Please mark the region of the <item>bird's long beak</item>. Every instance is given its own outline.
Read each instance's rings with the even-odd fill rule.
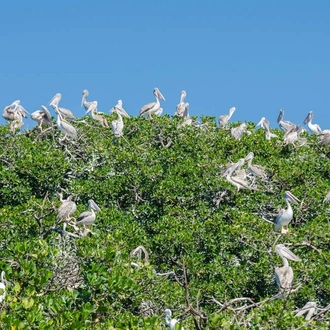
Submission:
[[[278,253],[280,255],[281,255],[287,259],[294,261],[301,261],[301,259],[297,256],[285,246],[282,244],[280,244],[276,246],[275,249]]]
[[[262,125],[264,121],[263,117],[256,126],[257,127]]]
[[[92,200],[91,199],[90,206],[96,211],[100,211],[101,210],[96,203]]]
[[[247,161],[253,158],[254,156],[255,155],[251,152],[245,157],[245,161]]]
[[[161,92],[158,90],[157,95],[158,93],[158,97],[164,101],[165,101],[165,99]]]
[[[309,122],[310,122],[311,118],[311,114],[309,112],[305,119],[303,123],[306,124]]]
[[[293,203],[297,205],[299,204],[297,203],[301,201],[291,193],[292,192],[286,191],[286,195],[289,200]]]
[[[281,109],[278,117],[277,120],[278,124],[283,118],[283,110]]]

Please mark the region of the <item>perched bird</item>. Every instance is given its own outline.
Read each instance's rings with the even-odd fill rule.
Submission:
[[[109,127],[108,123],[106,118],[97,112],[97,108],[98,102],[96,101],[92,101],[94,102],[87,102],[90,104],[88,110],[87,108],[86,114],[91,113],[91,117],[92,117],[94,121],[98,121],[103,127]]]
[[[31,115],[31,118],[39,123],[40,124],[38,126],[41,131],[43,125],[50,126],[52,125],[52,119],[51,115],[46,106],[42,105],[42,110],[38,110],[34,111]]]
[[[307,143],[307,139],[305,138],[300,137],[300,134],[304,131],[305,131],[303,127],[301,126],[293,126],[287,130],[284,135],[284,145],[293,144],[296,148],[295,142],[298,142],[298,147],[302,146]]]
[[[318,135],[322,133],[321,127],[317,124],[313,124],[312,122],[313,116],[314,116],[313,111],[310,111],[306,117],[303,123],[308,125],[309,131],[310,129],[311,134],[315,134]]]
[[[20,100],[15,100],[13,103],[5,107],[3,112],[3,116],[6,120],[11,122],[10,125],[10,133],[13,134],[24,125],[23,121],[23,117],[27,118],[28,113],[20,103]]]
[[[59,112],[61,115],[63,119],[75,119],[75,117],[73,113],[68,109],[64,108],[58,106],[59,101],[60,101],[62,96],[61,93],[57,93],[51,100],[49,105],[53,107],[54,111],[57,113]]]
[[[232,175],[234,172],[235,171],[243,165],[245,160],[244,158],[241,158],[239,161],[228,168],[227,169],[223,175],[224,177],[224,174],[227,180],[227,181],[237,187],[237,191],[239,191],[241,189],[255,190],[255,188],[251,187],[249,183],[243,179],[241,175],[233,176]]]
[[[283,120],[284,114],[284,109],[280,109],[280,112],[278,117],[277,120],[278,123],[280,128],[284,131],[286,132],[287,131],[293,127],[297,126],[296,125],[289,121],[285,121]]]
[[[57,195],[62,203],[60,207],[58,208],[57,221],[58,222],[64,221],[63,230],[64,232],[66,228],[66,224],[71,221],[71,215],[75,212],[77,208],[76,203],[72,201],[72,195],[68,196],[66,200],[63,199],[63,195],[61,193]]]
[[[294,261],[300,261],[302,260],[293,253],[283,244],[278,244],[275,248],[276,253],[281,257],[283,262],[283,266],[281,267],[275,267],[275,276],[276,282],[279,287],[281,292],[285,292],[290,290],[292,286],[291,285],[293,281],[294,276],[292,268],[289,265],[288,259]]]
[[[27,118],[28,114],[29,114],[25,109],[20,103],[20,100],[15,100],[13,103],[5,107],[3,111],[3,116],[6,120],[10,121],[17,120],[19,115],[20,118],[23,117]]]
[[[245,158],[246,161],[248,161],[248,170],[254,175],[259,177],[263,179],[267,179],[267,175],[264,167],[260,165],[254,165],[253,166],[252,161],[254,157],[254,153],[252,152],[250,152]]]
[[[183,117],[187,107],[190,105],[184,101],[186,97],[186,91],[184,90],[182,90],[180,94],[180,102],[177,104],[176,109],[175,115],[179,117]]]
[[[100,209],[96,203],[91,199],[89,200],[88,201],[89,209],[91,210],[87,211],[86,211],[80,214],[76,221],[76,225],[90,225],[94,223],[96,218],[96,215],[94,211],[100,211]]]
[[[86,112],[87,112],[92,103],[92,102],[87,101],[87,96],[88,98],[89,93],[87,89],[84,89],[82,93],[82,96],[81,107],[84,106]]]
[[[229,109],[229,114],[227,115],[223,115],[219,116],[218,121],[220,129],[221,128],[227,128],[228,124],[229,121],[233,114],[236,110],[236,109],[237,108],[233,107]]]
[[[112,129],[116,138],[123,136],[123,131],[124,125],[122,117],[119,110],[116,108],[115,108],[110,112],[114,112],[117,113],[118,117],[118,119],[112,121]]]
[[[56,123],[58,128],[64,133],[64,139],[68,136],[75,140],[77,139],[77,133],[75,128],[70,124],[62,118],[62,114],[59,110],[57,106],[55,104],[54,109],[54,110],[57,114],[57,119]]]
[[[264,117],[262,117],[258,124],[255,126],[260,126],[265,130],[265,134],[266,140],[269,140],[274,137],[277,137],[277,135],[271,132],[270,129],[270,125],[268,120]]]
[[[240,140],[240,139],[244,133],[245,133],[250,136],[251,132],[247,130],[247,126],[244,122],[237,127],[235,127],[231,128],[231,134],[235,139]]]
[[[158,88],[154,88],[153,93],[156,99],[156,102],[152,102],[145,105],[140,109],[140,116],[144,116],[148,115],[149,119],[153,119],[151,115],[156,112],[160,109],[160,103],[159,99],[165,101],[165,99],[161,92],[160,92]]]
[[[3,270],[1,273],[0,290],[0,303],[1,303],[5,300],[6,292],[5,277],[5,273]]]
[[[284,234],[288,232],[288,229],[284,230],[284,226],[288,226],[288,225],[291,221],[293,217],[293,211],[291,206],[290,203],[291,202],[294,204],[298,205],[299,200],[289,191],[284,192],[284,198],[287,205],[287,209],[281,209],[277,216],[276,217],[274,227],[274,231],[279,231],[281,228],[281,233]]]
[[[164,313],[165,315],[165,322],[166,326],[170,328],[171,330],[176,329],[176,325],[180,323],[179,322],[177,319],[173,318],[172,317],[172,311],[169,309],[165,309]],[[182,330],[184,330],[182,326],[181,329]]]
[[[113,112],[114,109],[117,109],[119,113],[120,113],[122,117],[130,118],[130,116],[125,110],[123,107],[123,105],[122,100],[118,100],[117,104],[109,111],[112,112]]]

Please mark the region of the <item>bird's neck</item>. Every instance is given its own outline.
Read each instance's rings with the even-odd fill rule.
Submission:
[[[282,255],[283,265],[284,267],[288,267],[289,265],[289,264],[288,260],[284,257]]]
[[[156,101],[156,105],[159,106],[160,106],[160,102],[158,97],[156,95],[155,97]]]
[[[288,199],[286,199],[286,202],[288,209],[289,212],[292,212],[292,208]]]

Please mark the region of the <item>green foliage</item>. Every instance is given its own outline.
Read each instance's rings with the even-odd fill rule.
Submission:
[[[7,136],[8,128],[0,127],[0,247],[1,251],[0,270],[6,271],[6,300],[0,304],[0,329],[165,329],[163,310],[170,307],[185,329],[194,329],[199,321],[201,329],[326,329],[330,319],[326,313],[310,322],[293,314],[308,301],[315,301],[319,307],[330,305],[330,284],[327,265],[330,257],[329,207],[321,202],[330,187],[329,147],[320,147],[315,137],[308,135],[308,145],[298,148],[282,145],[283,133],[275,129],[278,138],[267,141],[262,130],[254,130],[254,123],[247,123],[253,133],[238,140],[232,138],[229,131],[216,129],[214,118],[204,117],[200,128],[187,126],[178,128],[181,119],[165,116],[151,121],[141,118],[125,119],[124,137],[115,141],[111,130],[97,125],[88,117],[74,123],[78,130],[79,141],[61,140],[61,133],[53,129],[41,133],[38,129],[12,136]],[[280,208],[284,207],[283,192],[289,189],[302,203],[294,208],[294,217],[288,234],[279,238],[278,242],[288,244],[303,261],[294,264],[295,284],[301,283],[301,287],[284,299],[268,299],[278,293],[273,269],[282,262],[274,252],[273,245],[279,234],[273,232],[273,225],[265,220],[273,221]],[[94,235],[73,237],[56,232],[56,211],[60,204],[56,194],[61,192],[66,196],[72,193],[78,206],[74,218],[87,209],[87,201],[92,198],[101,208],[91,229]],[[221,175],[229,162],[245,157],[252,150],[255,155],[254,162],[265,167],[270,179],[265,182],[255,178],[256,191],[238,190]],[[149,254],[145,257],[130,256],[131,251],[142,245]],[[68,226],[68,232],[76,234],[75,230]],[[238,311],[238,307],[249,306],[243,311]],[[233,301],[243,297],[251,300]]]

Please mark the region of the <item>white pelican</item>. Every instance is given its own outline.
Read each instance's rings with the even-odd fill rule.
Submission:
[[[241,158],[238,162],[234,164],[229,168],[226,170],[226,174],[225,176],[228,182],[232,184],[237,187],[237,191],[239,191],[240,188],[243,189],[255,190],[255,188],[251,187],[248,182],[244,180],[240,174],[236,176],[232,176],[232,172],[233,173],[244,164],[245,159],[243,158]]]
[[[31,118],[39,123],[38,127],[42,130],[42,125],[52,126],[52,118],[50,113],[46,107],[47,106],[42,105],[42,110],[38,110],[34,111],[31,115]]]
[[[87,101],[87,96],[88,98],[89,93],[87,89],[84,89],[82,93],[82,96],[81,107],[84,106],[86,112],[88,111],[89,107],[90,107],[92,102]]]
[[[156,102],[152,102],[145,105],[140,109],[140,114],[138,115],[143,116],[148,115],[149,119],[152,119],[151,115],[156,112],[160,109],[160,103],[159,99],[165,101],[165,99],[161,92],[160,92],[158,88],[154,88],[154,89],[153,93],[156,99]]]
[[[51,100],[49,105],[52,106],[55,112],[60,112],[62,116],[62,118],[67,119],[75,119],[75,117],[73,113],[68,109],[60,107],[58,107],[58,104],[61,99],[61,93],[57,93]]]
[[[314,116],[313,111],[310,111],[306,117],[303,123],[308,125],[309,131],[310,129],[311,134],[315,134],[318,135],[322,133],[321,127],[317,124],[312,124],[312,120]]]
[[[166,326],[170,328],[171,330],[176,329],[177,329],[176,325],[180,323],[179,322],[177,319],[173,318],[171,318],[172,316],[172,311],[169,309],[165,309],[164,313],[165,315],[165,322]],[[181,326],[181,330],[185,330],[182,328]]]
[[[4,277],[5,277],[5,273],[3,270],[1,273],[0,291],[0,303],[1,303],[5,300],[6,292],[6,287]]]
[[[236,109],[237,108],[233,107],[229,109],[229,114],[227,115],[223,115],[219,116],[218,121],[220,129],[221,128],[227,128],[228,124],[229,121],[233,114],[236,110]]]
[[[258,124],[255,126],[260,126],[265,130],[265,134],[266,140],[269,140],[274,137],[277,137],[277,135],[271,132],[270,129],[269,121],[264,117],[262,117]]]
[[[287,205],[287,209],[281,209],[280,211],[276,217],[274,227],[274,231],[279,231],[281,228],[281,233],[284,234],[288,232],[288,229],[284,230],[284,226],[288,226],[288,225],[291,221],[293,217],[293,211],[290,202],[294,203],[294,204],[298,205],[299,200],[289,191],[284,192],[284,198]]]
[[[284,109],[280,109],[280,112],[278,117],[277,120],[278,123],[280,128],[285,131],[285,132],[291,128],[296,126],[296,125],[289,121],[285,121],[283,120],[284,114]]]
[[[247,126],[246,123],[243,123],[236,127],[231,128],[231,134],[235,139],[240,140],[240,139],[244,133],[245,133],[250,136],[251,132],[247,130]]]
[[[107,120],[105,117],[97,113],[97,107],[98,103],[97,101],[93,101],[91,102],[87,102],[90,104],[88,110],[87,108],[86,114],[91,113],[91,118],[92,116],[93,120],[97,121],[104,127],[109,127]]]
[[[253,175],[261,177],[263,179],[267,179],[267,175],[264,167],[260,165],[254,165],[253,166],[252,161],[254,157],[254,153],[252,152],[250,152],[245,158],[246,161],[248,161],[248,169]]]
[[[60,193],[57,195],[62,203],[61,205],[58,209],[57,220],[59,222],[64,221],[63,230],[64,231],[65,231],[67,222],[70,222],[71,216],[76,210],[77,207],[75,202],[72,201],[72,195],[68,196],[66,200],[63,200],[63,195]]]
[[[29,114],[20,103],[20,100],[16,100],[9,106],[15,110],[17,110],[23,117],[27,118],[28,114]]]
[[[123,131],[124,125],[122,117],[119,110],[116,108],[110,111],[113,112],[117,113],[118,117],[118,119],[112,121],[112,129],[116,138],[123,136]]]
[[[177,105],[176,107],[176,111],[175,115],[179,117],[183,117],[187,106],[189,106],[187,102],[186,104],[184,101],[186,97],[186,91],[184,90],[182,90],[180,94],[180,101]]]
[[[64,139],[65,139],[67,135],[73,139],[76,140],[77,138],[77,134],[76,130],[72,125],[67,122],[62,118],[62,114],[57,107],[58,106],[54,106],[54,110],[57,114],[57,119],[56,124],[57,122],[57,126],[64,134]]]
[[[13,135],[18,127],[19,129],[24,125],[23,121],[23,117],[27,117],[28,113],[20,104],[20,100],[16,100],[11,104],[5,107],[3,112],[3,116],[6,120],[11,121],[10,128],[10,133]]]
[[[127,113],[123,107],[123,105],[122,100],[118,100],[117,104],[110,110],[110,112],[114,112],[112,111],[116,108],[118,110],[122,117],[125,117],[130,118],[130,115]]]
[[[77,217],[76,225],[90,225],[94,223],[96,218],[96,215],[94,211],[100,211],[100,209],[96,203],[91,199],[89,200],[88,201],[89,209],[91,210],[87,211],[86,211],[80,214],[78,218]]]
[[[281,257],[283,262],[283,266],[281,267],[275,267],[275,276],[276,282],[279,287],[281,292],[290,290],[292,286],[291,285],[293,281],[294,276],[292,268],[289,265],[288,259],[294,261],[301,261],[301,259],[293,253],[283,244],[278,244],[275,248],[276,253]]]
[[[301,126],[293,126],[287,130],[284,135],[284,145],[293,144],[295,147],[295,142],[297,142],[300,144],[297,146],[302,146],[307,143],[307,139],[305,138],[300,137],[300,134],[306,130]]]

